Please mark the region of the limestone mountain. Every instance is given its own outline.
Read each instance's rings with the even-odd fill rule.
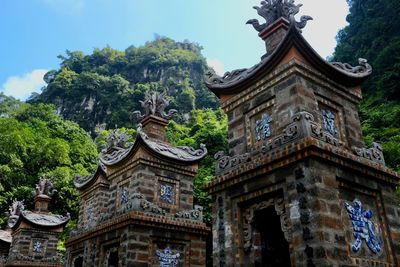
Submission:
[[[61,60],[60,68],[47,73],[44,78],[48,85],[43,88],[42,93],[31,97],[30,102],[37,103],[41,102],[55,104],[58,113],[67,119],[75,121],[82,127],[93,134],[105,128],[121,127],[133,127],[135,123],[130,116],[133,111],[141,108],[138,100],[143,99],[145,92],[151,89],[165,94],[169,102],[169,107],[181,111],[178,120],[182,121],[189,116],[191,110],[195,108],[218,108],[218,102],[214,95],[204,86],[202,78],[207,68],[206,61],[201,52],[202,48],[198,45],[187,41],[177,42],[165,37],[159,37],[141,47],[128,47],[124,52],[108,47],[101,49],[95,49],[92,54],[86,55],[80,51],[66,51],[66,56],[58,56]]]

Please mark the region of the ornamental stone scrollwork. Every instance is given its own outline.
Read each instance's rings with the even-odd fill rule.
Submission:
[[[262,210],[269,207],[274,206],[275,211],[280,218],[281,225],[281,229],[284,234],[285,239],[290,243],[292,238],[292,233],[286,211],[283,199],[281,198],[274,199],[270,199],[256,204],[254,204],[247,208],[244,212],[242,232],[243,236],[243,244],[245,252],[250,252],[253,245],[253,227],[254,219],[256,211]]]
[[[175,217],[178,218],[188,219],[192,220],[201,221],[203,220],[203,207],[198,205],[195,205],[195,208],[192,210],[182,211],[175,214]]]
[[[261,6],[254,6],[253,8],[257,10],[258,15],[264,18],[266,22],[261,25],[257,19],[252,19],[246,22],[246,24],[250,24],[254,27],[256,31],[261,32],[276,21],[281,18],[283,18],[292,23],[295,23],[296,28],[301,31],[306,25],[308,20],[312,20],[312,17],[308,16],[301,16],[300,20],[299,22],[295,21],[294,16],[299,13],[302,4],[295,5],[294,0],[267,0],[265,1],[261,1]]]
[[[165,99],[163,94],[160,94],[154,91],[148,91],[145,96],[145,98],[143,101],[139,101],[144,110],[145,113],[143,114],[139,111],[134,111],[132,116],[138,120],[141,120],[148,116],[152,115],[160,117],[167,120],[171,119],[173,115],[177,113],[177,110],[173,109],[169,110],[168,113],[165,113],[165,109],[169,104],[169,102]]]
[[[12,204],[9,208],[9,212],[7,212],[8,218],[8,223],[7,221],[8,227],[12,228],[13,227],[24,210],[25,209],[23,201],[19,201],[15,199],[14,200]]]
[[[122,212],[124,212],[132,210],[137,210],[152,213],[161,215],[165,215],[166,211],[162,208],[155,204],[145,199],[144,195],[140,193],[132,193],[131,198],[128,203],[124,206],[124,208]]]
[[[256,136],[257,141],[265,140],[269,137],[270,137],[272,133],[270,124],[272,121],[271,117],[268,114],[264,113],[261,118],[262,119],[256,120],[255,124],[256,124],[255,128]]]
[[[35,191],[35,196],[46,195],[44,196],[52,197],[57,191],[56,189],[55,191],[53,184],[49,178],[43,177],[43,179],[42,177],[37,185],[36,184]]]
[[[350,64],[346,63],[336,62],[332,62],[331,65],[335,67],[337,69],[345,73],[355,77],[360,76],[365,77],[363,76],[368,75],[372,73],[372,69],[371,65],[369,65],[367,60],[362,58],[358,59],[359,66],[351,66]]]
[[[158,266],[163,267],[177,267],[179,263],[180,253],[175,253],[174,255],[172,251],[169,246],[162,251],[158,250],[157,249],[155,253],[159,260],[160,265]]]
[[[355,199],[352,205],[346,202],[344,204],[352,223],[353,227],[353,235],[356,239],[351,246],[352,252],[357,252],[360,250],[363,239],[368,247],[373,254],[376,254],[380,252],[382,248],[382,242],[378,234],[379,232],[379,226],[372,222],[373,213],[372,210],[365,210],[362,206],[361,200]]]
[[[328,131],[329,133],[333,135],[337,135],[337,130],[335,126],[335,115],[332,111],[328,110],[322,110],[322,114],[323,120],[324,129]]]
[[[373,147],[371,148],[362,148],[352,147],[353,151],[356,155],[370,160],[381,164],[385,165],[385,163],[382,146],[378,143],[373,142]]]
[[[237,166],[250,161],[250,154],[246,153],[242,155],[234,156],[235,157],[226,156],[223,151],[218,151],[220,152],[216,153],[214,157],[217,161],[215,170],[216,174],[222,173],[223,171],[234,168]]]
[[[310,122],[311,130],[311,135],[316,138],[321,140],[327,143],[337,147],[341,147],[343,146],[343,142],[336,138],[330,133],[324,130],[323,126],[322,126],[319,124],[314,122]]]

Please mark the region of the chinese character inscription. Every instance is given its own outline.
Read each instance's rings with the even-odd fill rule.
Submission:
[[[163,252],[159,250],[156,251],[156,256],[158,257],[160,265],[158,266],[163,267],[177,267],[179,262],[180,253],[173,254],[171,249],[168,247],[166,248],[165,248]]]
[[[381,251],[381,246],[382,242],[376,233],[379,229],[371,220],[373,216],[373,212],[369,209],[370,210],[364,210],[361,202],[357,198],[353,202],[353,206],[347,203],[344,204],[353,225],[353,235],[356,239],[351,247],[353,252],[358,252],[364,239],[369,249],[375,254]]]
[[[120,198],[121,204],[126,204],[129,200],[129,190],[127,186],[124,186],[122,189]]]
[[[174,202],[175,194],[175,190],[173,185],[165,183],[162,183],[160,187],[160,199],[168,203],[173,204]]]
[[[271,128],[270,124],[272,121],[271,117],[268,114],[264,113],[261,118],[262,119],[256,120],[256,125],[255,129],[256,133],[256,137],[257,141],[264,140],[271,136]]]
[[[335,135],[337,134],[337,130],[335,126],[335,115],[332,111],[328,110],[322,110],[323,121],[324,129],[327,130],[330,134]]]

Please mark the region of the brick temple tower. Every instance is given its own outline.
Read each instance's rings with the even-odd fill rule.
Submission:
[[[15,200],[9,209],[8,229],[12,233],[9,238],[10,246],[8,254],[3,263],[0,262],[0,266],[37,267],[62,267],[62,257],[57,251],[58,238],[63,231],[70,218],[69,214],[65,216],[50,214],[48,207],[56,190],[55,190],[51,181],[46,178],[42,178],[36,186],[36,190],[34,193],[34,198],[35,208],[33,212],[25,210],[23,202]]]
[[[249,20],[265,42],[267,51],[259,63],[250,68],[227,72],[221,77],[212,72],[206,74],[205,80],[207,87],[219,97],[222,108],[228,114],[229,140],[229,155],[217,154],[216,176],[207,188],[214,198],[213,219],[213,252],[214,266],[353,266],[400,266],[400,209],[394,191],[399,182],[399,176],[385,166],[381,145],[376,144],[371,148],[365,148],[357,108],[362,98],[360,85],[371,72],[371,66],[363,59],[359,59],[359,66],[336,62],[331,63],[324,60],[314,51],[303,37],[300,31],[312,17],[302,16],[298,22],[294,18],[301,5],[295,5],[293,0],[262,1],[260,7],[254,7],[266,21],[263,25],[256,20]]]
[[[198,163],[208,152],[203,144],[198,150],[188,147],[175,147],[168,143],[165,130],[168,120],[176,110],[170,110],[167,115],[163,110],[168,103],[160,94],[150,91],[141,103],[145,111],[144,115],[137,111],[133,113],[142,120],[136,132],[136,138],[133,144],[128,143],[129,136],[116,131],[107,138],[108,146],[101,153],[97,171],[92,175],[75,179],[75,186],[79,189],[81,200],[78,227],[73,235],[66,243],[67,251],[66,266],[80,267],[101,266],[135,266],[139,267],[162,266],[176,267],[181,266],[202,267],[206,262],[206,238],[210,231],[203,221],[201,207],[193,205],[193,180],[198,168]]]

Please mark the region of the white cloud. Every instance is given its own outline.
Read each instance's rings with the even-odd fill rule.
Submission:
[[[48,70],[42,69],[36,69],[29,73],[27,73],[21,76],[12,76],[7,78],[6,82],[2,85],[1,90],[5,95],[12,96],[15,98],[22,100],[26,100],[31,94],[31,93],[35,92],[39,93],[41,88],[46,84],[43,80],[44,75],[48,72]]]
[[[217,74],[221,76],[222,75],[225,73],[224,69],[224,65],[220,60],[216,59],[207,59],[207,64],[208,66],[213,68]]]

